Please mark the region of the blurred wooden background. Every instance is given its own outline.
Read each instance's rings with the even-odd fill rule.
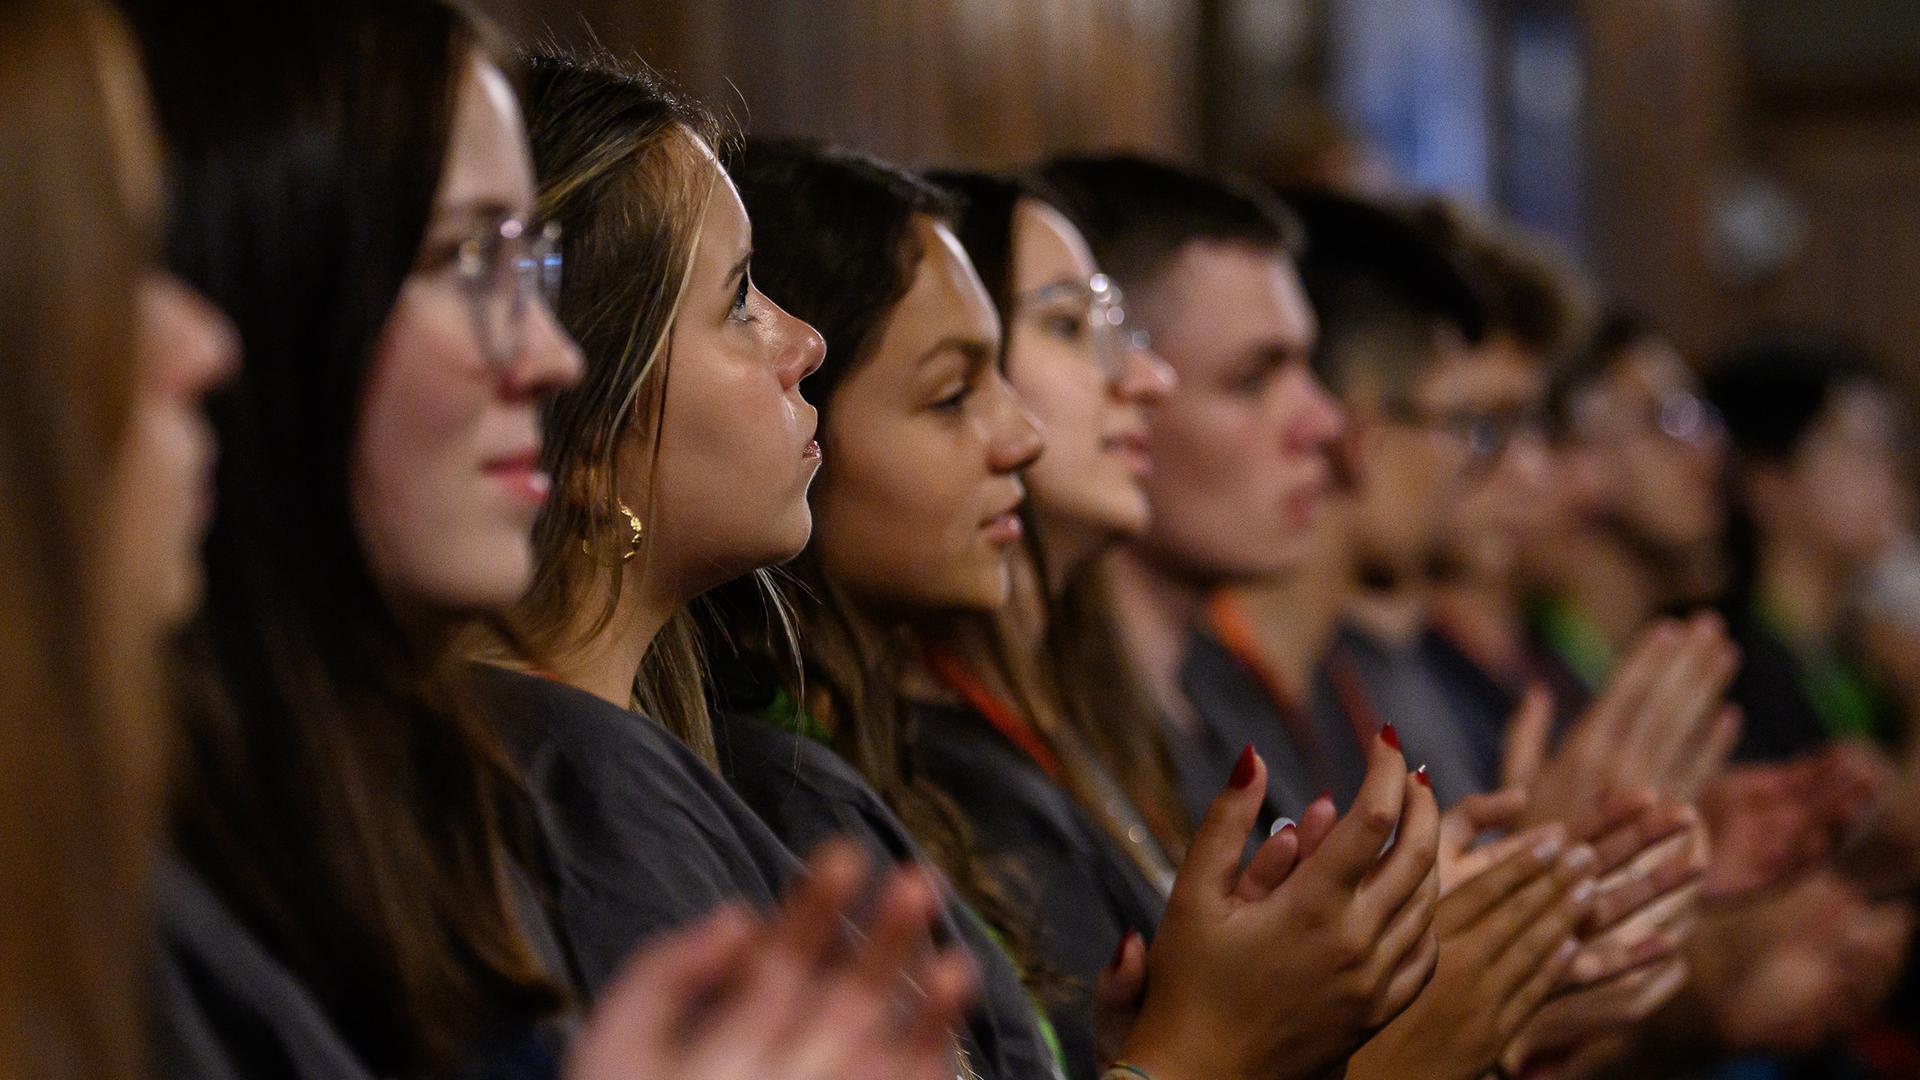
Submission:
[[[1022,164],[1047,151],[1125,146],[1234,166],[1265,167],[1277,145],[1330,116],[1378,145],[1389,165],[1499,205],[1560,236],[1630,306],[1662,322],[1697,356],[1752,328],[1783,322],[1841,330],[1879,349],[1919,391],[1911,349],[1920,321],[1920,5],[1906,0],[482,0],[518,39],[594,37],[619,52],[635,52],[762,133],[807,132],[854,143],[907,163]]]
[[[564,41],[580,41],[585,29],[618,52],[635,51],[710,102],[748,118],[757,133],[813,133],[852,142],[905,163],[1021,164],[1051,149],[1127,145],[1180,156],[1197,156],[1198,8],[1189,0],[496,0],[488,6],[522,38],[550,32]]]

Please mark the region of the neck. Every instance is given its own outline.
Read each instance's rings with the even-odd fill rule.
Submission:
[[[551,657],[552,673],[562,681],[624,708],[632,707],[634,682],[648,650],[665,623],[688,599],[664,588],[663,575],[645,575],[640,567],[628,563],[611,573],[624,574],[623,586],[612,617],[595,633],[589,633],[597,610],[590,604],[578,612],[565,640],[578,643]]]
[[[1418,573],[1402,573],[1390,584],[1383,587],[1370,587],[1364,580],[1358,582],[1347,604],[1345,614],[1348,620],[1374,637],[1391,644],[1407,645],[1417,640],[1428,624],[1428,586]]]
[[[1117,538],[1112,532],[1069,519],[1048,516],[1036,513],[1036,533],[1044,553],[1052,579],[1050,583],[1056,594],[1065,582],[1115,545]],[[1032,573],[1031,559],[1020,558],[1015,561],[1022,565],[1016,569],[1016,577],[1022,570]]]
[[[1467,651],[1482,662],[1497,668],[1507,668],[1518,664],[1525,649],[1526,631],[1524,611],[1517,591],[1508,580],[1452,580],[1432,586],[1430,608],[1435,622],[1442,623]]]
[[[1664,600],[1658,573],[1623,545],[1598,537],[1580,545],[1579,558],[1571,559],[1563,594],[1598,631],[1618,655],[1624,655],[1632,640],[1658,612]]]
[[[1847,587],[1823,560],[1795,545],[1775,542],[1766,544],[1761,552],[1757,584],[1761,598],[1783,621],[1790,636],[1799,642],[1825,644],[1838,635]]]
[[[1009,601],[999,612],[946,620],[932,631],[933,639],[950,652],[995,695],[1007,701],[1012,695],[995,648],[996,642],[1012,656],[1039,657],[1046,646],[1049,597],[1031,558],[1018,557],[1013,560]],[[956,695],[926,668],[918,654],[909,658],[903,677],[903,689],[909,696],[933,700],[953,700]]]
[[[1209,593],[1205,584],[1171,573],[1135,545],[1118,548],[1108,568],[1112,576],[1112,603],[1118,631],[1138,678],[1161,713],[1178,724],[1189,725],[1195,720],[1180,686],[1180,669],[1190,634]]]
[[[1232,589],[1233,596],[1258,637],[1263,657],[1283,681],[1295,707],[1302,707],[1319,665],[1333,640],[1356,581],[1347,502],[1335,498],[1316,517],[1300,560],[1265,580]]]

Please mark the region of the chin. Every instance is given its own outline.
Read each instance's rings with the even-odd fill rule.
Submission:
[[[477,556],[460,567],[464,572],[457,578],[449,579],[445,585],[444,606],[457,611],[484,613],[504,611],[520,600],[532,583],[534,564],[530,547],[523,543],[510,550],[500,550]]]
[[[809,506],[802,502],[797,514],[777,532],[783,539],[776,550],[769,552],[767,557],[750,569],[781,565],[792,560],[805,550],[812,537],[812,518]]]
[[[997,611],[1007,603],[1011,593],[1011,573],[1003,563],[990,571],[984,572],[973,579],[963,583],[957,582],[949,607],[956,610],[985,612]]]

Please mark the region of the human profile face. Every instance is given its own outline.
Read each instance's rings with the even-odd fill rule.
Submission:
[[[1177,384],[1149,418],[1153,469],[1146,481],[1152,519],[1141,549],[1178,574],[1207,583],[1254,580],[1292,569],[1305,557],[1310,526],[1324,499],[1330,477],[1326,451],[1341,429],[1343,416],[1309,366],[1318,326],[1292,263],[1283,253],[1243,244],[1199,241],[1186,246],[1165,270],[1136,288],[1132,307],[1143,315],[1157,351],[1177,374]]]
[[[1662,341],[1648,340],[1629,347],[1600,378],[1571,401],[1571,435],[1584,451],[1603,489],[1602,515],[1640,542],[1671,552],[1687,551],[1718,537],[1725,515],[1720,485],[1726,450],[1724,432],[1712,408],[1699,397],[1696,379],[1676,350]]]
[[[1173,385],[1171,369],[1124,325],[1125,309],[1116,288],[1100,273],[1080,232],[1058,211],[1034,198],[1019,200],[1013,215],[1012,314],[1007,330],[1007,378],[1046,433],[1047,450],[1024,474],[1043,538],[1057,529],[1096,537],[1137,536],[1146,530],[1150,508],[1144,484],[1153,469],[1147,425],[1151,408],[1165,400]]]
[[[1899,424],[1885,392],[1860,380],[1837,388],[1785,464],[1761,467],[1773,482],[1750,486],[1749,502],[1764,540],[1785,540],[1842,574],[1862,572],[1906,531],[1910,507],[1900,463]]]
[[[651,519],[653,531],[642,573],[672,574],[689,596],[758,568],[787,561],[806,547],[813,526],[807,494],[821,460],[816,411],[801,395],[800,381],[819,367],[827,349],[819,334],[754,288],[751,276],[752,235],[747,213],[731,181],[702,142],[697,149],[713,181],[682,302],[671,331],[666,394],[655,455],[645,432],[633,430],[623,442],[621,476],[630,478],[621,498]]]
[[[121,591],[140,600],[144,622],[157,626],[181,622],[198,605],[202,590],[201,543],[212,516],[216,444],[203,408],[205,397],[238,370],[239,338],[225,318],[200,295],[172,276],[154,270],[139,284],[135,305],[134,392],[129,423],[115,468],[114,532],[122,537],[111,548],[132,559]]]
[[[815,546],[823,573],[872,609],[896,612],[992,610],[1007,602],[1014,546],[1023,534],[1018,510],[1025,494],[1020,475],[1042,452],[1041,432],[997,366],[1002,333],[993,305],[960,244],[946,225],[921,214],[913,220],[912,235],[921,254],[907,291],[887,317],[870,356],[839,387],[822,429],[825,464],[815,500]]]
[[[490,250],[509,260],[514,250],[499,239],[533,217],[534,187],[531,162],[518,105],[502,72],[477,56],[466,67],[457,91],[446,166],[432,207],[419,268],[406,281],[376,345],[362,400],[351,471],[353,515],[374,576],[395,599],[436,609],[485,612],[507,607],[529,586],[534,564],[530,530],[552,486],[539,465],[541,438],[538,410],[543,399],[580,379],[581,358],[538,290],[521,298],[513,348],[506,354],[483,336],[473,283],[461,276],[461,251]],[[518,288],[510,272],[490,275],[494,288]]]
[[[1545,389],[1540,364],[1524,347],[1509,337],[1497,334],[1469,352],[1462,366],[1458,402],[1472,442],[1466,481],[1458,497],[1443,509],[1441,553],[1451,572],[1481,582],[1507,581],[1516,572],[1522,549],[1548,529],[1550,461],[1544,419]]]

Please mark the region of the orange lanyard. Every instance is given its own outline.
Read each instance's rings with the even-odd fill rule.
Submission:
[[[1305,716],[1301,695],[1296,692],[1284,675],[1266,656],[1250,618],[1229,593],[1214,593],[1208,601],[1205,612],[1207,625],[1219,643],[1259,684],[1305,760],[1317,760],[1319,740]],[[1335,688],[1337,693],[1342,690],[1336,677]]]
[[[947,648],[930,645],[925,651],[926,662],[936,678],[956,693],[971,707],[985,718],[994,729],[1033,760],[1056,783],[1063,783],[1065,771],[1057,755],[1044,737],[968,668]]]
[[[1295,712],[1299,698],[1284,676],[1266,657],[1251,621],[1239,604],[1227,592],[1213,594],[1206,605],[1206,620],[1219,642],[1234,658],[1253,674],[1276,708],[1283,714]]]

